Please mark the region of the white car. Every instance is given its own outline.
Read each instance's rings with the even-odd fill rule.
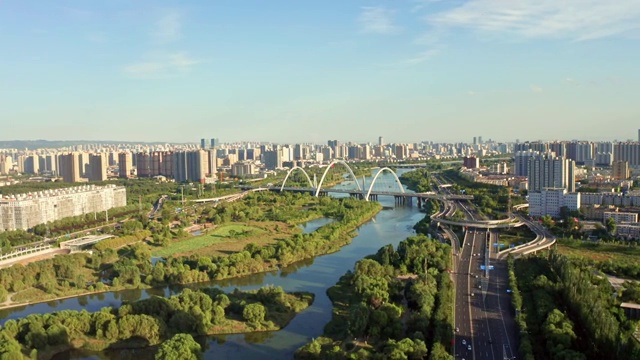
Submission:
[[[469,344],[467,348],[470,352],[472,349],[471,344],[470,346]]]
[[[463,346],[464,345],[466,345],[466,341],[464,338],[462,341]]]

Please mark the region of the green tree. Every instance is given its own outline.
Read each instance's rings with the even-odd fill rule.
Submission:
[[[249,322],[250,325],[254,326],[258,326],[264,319],[266,315],[266,311],[265,307],[261,304],[257,303],[252,303],[254,304],[249,304],[244,307],[242,315],[245,320]]]
[[[184,334],[180,333],[175,335],[170,339],[161,344],[158,351],[155,356],[155,360],[197,360],[202,358],[201,347],[193,338],[190,334]]]
[[[607,230],[611,236],[614,236],[616,231],[617,225],[614,219],[612,218],[608,218],[606,221],[605,225]]]

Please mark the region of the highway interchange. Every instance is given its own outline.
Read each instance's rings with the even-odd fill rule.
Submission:
[[[506,260],[508,254],[517,257],[547,248],[555,242],[555,238],[541,225],[521,215],[514,215],[537,235],[535,240],[521,246],[498,252],[499,233],[497,229],[477,227],[478,221],[474,220],[477,216],[471,208],[460,201],[447,201],[436,217],[450,216],[457,210],[462,210],[468,222],[464,229],[464,239],[461,247],[455,234],[446,226],[440,224],[448,239],[451,239],[453,256],[452,278],[455,284],[455,329],[453,349],[455,359],[473,360],[496,359],[500,360],[516,359],[518,347],[518,329],[515,323],[508,281],[508,272]],[[439,188],[446,193],[447,189]]]

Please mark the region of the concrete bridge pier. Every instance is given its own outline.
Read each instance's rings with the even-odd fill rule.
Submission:
[[[362,193],[356,192],[358,193],[350,193],[350,196],[353,197],[357,198],[361,200],[364,199],[364,195]]]
[[[396,195],[394,195],[395,203],[397,205],[403,205],[401,206],[409,205],[410,207],[411,203],[411,197],[402,196]]]
[[[373,201],[377,201],[378,199],[378,195],[376,194],[370,194],[369,196],[369,200]]]

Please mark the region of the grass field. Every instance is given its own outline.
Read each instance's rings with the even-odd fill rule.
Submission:
[[[152,249],[152,255],[164,257],[173,256],[185,256],[197,253],[200,255],[226,255],[243,250],[246,245],[250,243],[254,243],[259,246],[275,243],[279,239],[287,238],[292,234],[302,231],[298,228],[281,222],[250,222],[246,223],[237,223],[222,225],[213,229],[204,235],[197,236],[174,242],[167,247]]]
[[[640,247],[636,246],[630,246],[619,244],[607,243],[599,242],[599,243],[587,241],[559,239],[557,248],[560,253],[570,256],[586,257],[596,261],[617,260],[623,260],[636,261],[640,260]]]
[[[506,245],[501,249],[506,249],[512,244],[517,245],[531,241],[535,239],[535,234],[528,229],[528,228],[523,226],[523,227],[511,229],[504,231],[500,231],[499,238],[499,242]]]

